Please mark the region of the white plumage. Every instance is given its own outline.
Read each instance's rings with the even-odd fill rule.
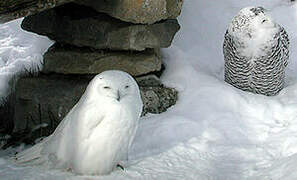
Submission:
[[[274,22],[272,18],[266,14],[266,10],[261,7],[248,7],[241,10],[232,20],[225,35],[223,50],[225,62],[225,81],[237,88],[255,93],[262,94],[270,96],[278,94],[280,90],[284,87],[285,68],[289,58],[289,41],[288,36],[284,28]]]
[[[101,175],[110,173],[121,161],[127,160],[128,156],[128,151],[134,138],[138,125],[139,118],[141,114],[143,106],[138,85],[130,75],[121,71],[112,70],[103,72],[99,74],[91,81],[77,104],[71,110],[62,121],[56,129],[53,134],[31,148],[16,155],[15,162],[24,165],[41,165],[53,168],[67,169],[79,174],[92,175]]]

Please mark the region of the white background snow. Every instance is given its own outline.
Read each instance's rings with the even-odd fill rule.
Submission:
[[[7,159],[8,151],[0,151],[0,179],[108,179],[208,179],[222,180],[255,179],[272,179],[293,180],[297,179],[297,51],[297,3],[286,0],[185,0],[183,10],[179,20],[182,28],[175,38],[173,45],[169,48],[163,50],[166,66],[166,70],[162,77],[162,82],[179,90],[179,100],[176,105],[160,115],[149,115],[141,119],[140,126],[130,154],[130,160],[125,171],[117,170],[108,176],[100,177],[76,176],[70,173],[57,170],[47,170],[40,167],[18,167],[10,163]],[[242,8],[250,5],[262,6],[269,10],[273,18],[286,29],[290,37],[291,45],[290,61],[287,70],[287,85],[276,97],[267,97],[241,91],[225,83],[223,79],[223,70],[224,64],[222,50],[222,45],[225,31],[233,16]],[[7,74],[22,72],[24,68],[39,67],[43,54],[52,43],[46,38],[21,31],[19,26],[21,19],[7,24],[0,25],[0,78],[2,78],[0,85],[0,96],[4,97],[7,84]]]

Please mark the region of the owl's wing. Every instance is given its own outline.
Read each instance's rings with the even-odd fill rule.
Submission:
[[[47,154],[65,154],[67,157],[67,151],[77,147],[76,142],[82,142],[82,140],[88,138],[91,133],[92,133],[94,128],[95,128],[101,123],[104,118],[104,107],[101,103],[101,106],[98,106],[98,104],[95,100],[90,102],[86,102],[82,100],[76,104],[67,115],[56,129],[49,140],[45,144],[42,153]]]
[[[241,72],[243,73],[239,75],[245,76],[244,75],[245,72],[244,67],[246,67],[246,61],[245,57],[240,55],[241,54],[238,49],[232,37],[228,32],[228,29],[225,34],[225,36],[223,46],[223,51],[225,63],[225,70],[227,73],[225,72],[225,80],[228,82],[232,82],[236,80],[236,81],[241,79],[244,77],[237,77],[238,75],[239,74],[233,71],[236,70],[237,72]]]
[[[59,154],[59,156],[66,156],[69,149],[75,148],[75,143],[72,141],[80,140],[85,137],[89,137],[88,133],[92,133],[92,130],[100,124],[104,118],[104,114],[102,111],[104,108],[98,108],[95,103],[97,101],[89,102],[85,102],[82,100],[76,104],[65,117],[60,123],[56,129],[53,134],[46,138],[41,142],[26,150],[17,154],[13,159],[14,162],[21,165],[37,165],[45,163],[49,161],[49,155],[55,155]],[[75,130],[80,131],[80,135],[81,137],[77,137],[77,134],[74,134]]]
[[[30,148],[15,155],[12,159],[16,164],[28,166],[37,165],[45,163],[48,161],[48,156],[44,154],[44,149],[48,147],[48,145],[53,143],[53,141],[55,141],[61,136],[63,128],[67,125],[67,119],[64,118],[63,120],[56,129],[54,133],[46,138],[42,141]]]
[[[282,49],[283,53],[282,51],[284,58],[284,66],[286,67],[288,63],[289,57],[289,44],[290,44],[288,35],[284,28],[282,27],[280,27],[280,31],[279,40],[282,47],[279,48]]]
[[[72,108],[72,109],[67,115],[61,122],[56,129],[53,134],[52,134],[46,138],[42,141],[30,148],[15,155],[16,156],[11,159],[17,164],[24,165],[36,165],[41,164],[47,161],[48,161],[48,155],[47,157],[44,153],[44,149],[47,148],[48,148],[48,146],[58,140],[63,133],[63,128],[64,130],[68,123],[69,125],[69,121],[67,117],[71,112],[74,108]],[[50,153],[48,150],[47,153]]]
[[[50,136],[49,136],[41,142],[28,149],[17,154],[13,157],[12,158],[12,162],[13,160],[16,164],[25,165],[30,165],[28,166],[34,165],[38,165],[43,163],[47,161],[47,157],[43,156],[42,156],[41,152],[43,148],[45,143],[50,139]]]
[[[223,51],[225,62],[227,66],[232,66],[236,64],[233,64],[233,61],[236,59],[241,59],[238,56],[239,54],[236,46],[235,45],[234,41],[232,37],[228,32],[228,30],[227,30],[224,37],[223,50]]]

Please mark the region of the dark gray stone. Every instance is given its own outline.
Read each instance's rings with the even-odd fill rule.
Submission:
[[[16,100],[15,104],[14,129],[15,132],[20,131],[27,128],[31,129],[35,129],[46,123],[48,129],[44,128],[45,129],[34,137],[37,137],[49,135],[68,112],[78,101],[92,77],[90,76],[69,76],[52,74],[54,75],[44,75],[42,74],[37,77],[26,77],[19,80],[16,86]],[[142,98],[144,103],[144,109],[143,114],[150,113],[160,113],[165,111],[171,106],[175,104],[177,100],[177,91],[173,89],[164,87],[161,84],[156,86],[140,86]],[[155,77],[154,80],[158,81]],[[157,84],[155,81],[153,84]]]
[[[22,23],[22,28],[28,31],[34,32],[38,34],[47,36],[52,39],[58,42],[74,45],[80,47],[92,47],[98,49],[127,50],[134,50],[141,51],[147,48],[165,48],[170,46],[174,36],[180,27],[177,20],[168,20],[150,25],[146,25],[134,24],[120,21],[105,14],[96,12],[90,8],[72,4],[68,4],[50,10],[44,11],[38,14],[26,17]]]
[[[2,104],[0,104],[0,134],[8,134],[12,132],[14,124],[13,126],[14,105],[15,99],[15,97],[13,93],[6,98],[4,99],[6,100],[1,100]]]
[[[141,87],[141,94],[144,105],[144,109],[143,114],[149,113],[158,114],[164,112],[170,107],[176,103],[178,96],[178,94],[176,90],[172,88],[168,88],[161,86],[156,86],[154,87]]]
[[[1,93],[0,104],[0,137],[1,135],[2,134],[8,134],[12,132],[13,128],[13,120],[14,110],[13,110],[15,99],[14,91],[16,79],[16,76],[8,72],[9,73],[2,73],[0,76],[0,81],[2,82],[1,86],[1,90],[0,95]]]
[[[154,74],[150,74],[150,75],[141,76],[136,78],[136,82],[137,81],[139,86],[144,87],[160,86],[162,86],[162,85],[159,78],[155,75]]]
[[[93,8],[99,12],[103,12],[108,14],[123,21],[135,23],[152,24],[161,20],[168,19],[174,19],[179,16],[182,8],[183,0],[106,0],[108,1],[100,0],[86,0],[82,1],[80,0],[76,2],[76,3],[88,6]]]
[[[132,52],[128,51],[115,51],[97,50],[93,51],[88,48],[81,48],[66,46],[54,45],[45,53],[44,57],[44,61],[43,72],[46,73],[74,74],[97,74],[102,72],[106,70],[110,70],[115,69],[124,71],[134,76],[137,76],[160,70],[161,68],[161,63],[160,50],[148,49],[144,51],[136,51]]]

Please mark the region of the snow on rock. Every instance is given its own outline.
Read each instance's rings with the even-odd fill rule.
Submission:
[[[23,31],[20,26],[22,19],[18,19],[11,22],[4,24],[0,24],[0,99],[5,99],[5,98],[9,92],[10,82],[11,78],[24,72],[36,72],[42,68],[42,62],[43,58],[42,55],[53,42],[48,39],[48,38],[31,33]]]
[[[9,153],[5,152],[0,153],[0,179],[20,179],[33,177],[37,179],[183,179],[269,179],[279,179],[292,180],[297,179],[295,168],[297,164],[297,45],[297,3],[286,0],[247,0],[243,1],[231,0],[215,0],[211,1],[197,0],[186,0],[184,5],[180,21],[182,29],[178,34],[172,47],[163,51],[165,59],[166,70],[162,77],[162,82],[179,90],[179,100],[176,105],[160,115],[149,115],[141,119],[140,125],[135,139],[125,171],[117,170],[107,176],[100,177],[78,176],[70,173],[57,170],[47,170],[40,167],[17,167],[8,161]],[[239,90],[224,82],[223,71],[224,67],[222,47],[225,32],[232,18],[238,11],[247,6],[262,6],[270,11],[273,18],[287,30],[291,41],[291,54],[287,74],[287,85],[277,96],[268,97]],[[25,54],[33,54],[28,49],[21,52],[20,44],[25,43],[20,39],[11,45],[11,49],[15,48],[14,56]],[[23,48],[36,47],[41,57],[41,49],[38,45],[42,40],[28,42]],[[1,34],[2,39],[18,37],[17,33]],[[17,25],[10,30],[18,31]],[[8,61],[5,56],[1,56],[4,62]],[[1,25],[1,29],[8,25]],[[6,47],[4,43],[0,47]]]

